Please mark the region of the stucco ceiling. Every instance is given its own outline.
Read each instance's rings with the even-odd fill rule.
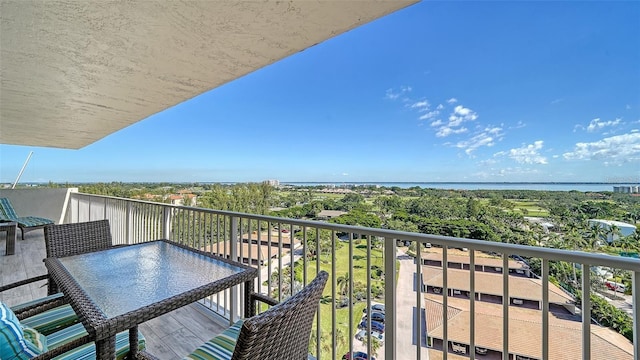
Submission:
[[[191,1],[114,1],[0,0],[0,143],[65,148],[81,148],[133,123],[341,33],[416,2],[412,0],[396,0],[371,2],[353,1]]]

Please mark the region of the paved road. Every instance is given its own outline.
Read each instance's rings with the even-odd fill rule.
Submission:
[[[606,293],[611,295],[612,299],[607,297],[606,296],[607,301],[621,310],[626,312],[631,315],[633,314],[632,297],[631,295],[626,295],[619,292],[615,293],[610,290],[605,290]],[[623,298],[619,300],[613,300],[613,298]]]
[[[397,288],[396,309],[396,322],[397,326],[396,351],[399,360],[407,360],[416,359],[417,355],[415,329],[415,313],[416,303],[415,280],[415,259],[398,250],[397,257],[400,263]],[[425,325],[423,321],[422,325],[421,354],[421,359],[428,359],[428,353],[426,345],[426,334]],[[424,310],[424,297],[421,297],[421,302],[420,307]]]
[[[268,278],[269,267],[265,265],[261,267],[261,273],[260,278],[262,283],[261,286],[261,292],[264,294],[268,294],[268,290],[266,285],[263,285]],[[294,259],[294,263],[302,257],[303,253],[302,245],[298,245],[293,252]],[[282,265],[283,269],[284,269],[290,266],[291,253],[289,253],[282,257]],[[277,271],[278,269],[279,262],[277,258],[273,258],[271,265],[271,272]],[[308,274],[308,276],[313,276],[312,274]]]
[[[416,359],[415,320],[416,302],[415,279],[415,262],[414,258],[407,255],[401,250],[398,250],[397,257],[400,263],[397,289],[396,308],[396,322],[397,326],[396,343],[396,352],[398,360],[411,360]],[[421,347],[421,359],[429,360],[426,342],[426,327],[423,316]],[[354,351],[366,351],[361,342],[354,338]],[[294,252],[294,261],[297,261],[302,255],[302,248],[297,248]],[[283,267],[289,267],[290,253],[282,258]],[[261,269],[261,278],[263,282],[267,279],[267,268],[266,266]],[[376,359],[384,360],[384,345],[378,352]],[[278,265],[277,259],[273,259],[272,270],[276,270]],[[421,297],[420,309],[424,309],[424,297]],[[266,286],[262,286],[262,290],[266,293]]]

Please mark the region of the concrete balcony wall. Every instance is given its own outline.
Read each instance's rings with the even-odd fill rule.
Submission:
[[[74,192],[78,193],[78,188],[39,188],[37,189],[0,189],[0,197],[8,198],[19,216],[35,216],[50,219],[57,223],[63,223],[65,218],[68,203],[70,194]]]

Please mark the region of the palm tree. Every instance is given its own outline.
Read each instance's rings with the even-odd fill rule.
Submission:
[[[341,276],[336,279],[337,283],[338,290],[339,290],[341,295],[345,295],[349,292],[350,286],[350,277],[348,273],[345,273],[345,275]]]
[[[607,239],[607,230],[597,224],[589,225],[587,232],[586,230],[586,235],[587,243],[590,248],[594,250],[598,248],[602,244],[602,240]]]
[[[614,224],[611,224],[605,232],[607,237],[607,239],[611,239],[611,240],[612,245],[614,241],[615,240],[619,239],[621,235],[621,231],[620,227]]]
[[[616,242],[616,246],[622,249],[627,254],[633,251],[637,253],[640,249],[640,232],[637,231],[629,235],[619,238]]]
[[[586,243],[583,237],[576,231],[572,231],[571,233],[565,235],[564,239],[566,248],[574,250],[578,250],[583,248]],[[573,280],[574,286],[579,286],[578,282],[576,270],[576,263],[571,264],[573,275]]]
[[[371,351],[372,355],[377,356],[378,356],[378,352],[382,344],[379,339],[375,338],[376,337],[371,337]],[[363,340],[363,344],[366,348],[368,343],[369,338],[367,335]]]

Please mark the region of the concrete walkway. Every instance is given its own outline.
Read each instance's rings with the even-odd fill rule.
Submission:
[[[415,288],[416,284],[415,277],[416,273],[415,259],[398,249],[397,258],[400,263],[397,288],[396,309],[396,324],[397,328],[396,347],[396,353],[398,360],[411,360],[417,358],[415,322],[416,318],[415,314],[416,308],[416,293]],[[426,328],[423,315],[421,324],[422,332],[420,342],[421,345],[420,352],[421,359],[428,359],[428,349],[426,343]],[[420,308],[424,310],[424,296],[420,297]]]

